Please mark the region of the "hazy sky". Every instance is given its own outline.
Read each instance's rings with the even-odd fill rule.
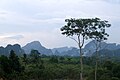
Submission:
[[[13,44],[18,43],[22,45],[23,46],[27,43],[32,41],[37,40],[41,42],[41,44],[48,48],[60,47],[65,46],[77,46],[75,42],[72,40],[68,38],[67,38],[61,34],[60,29],[65,23],[64,20],[67,18],[91,18],[98,17],[102,19],[103,20],[107,20],[112,24],[111,28],[106,31],[110,34],[110,36],[108,42],[113,42],[120,43],[120,36],[119,38],[120,32],[120,0],[0,0],[0,46],[5,46],[8,44]]]

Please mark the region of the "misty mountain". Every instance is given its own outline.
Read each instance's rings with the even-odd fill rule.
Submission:
[[[60,53],[65,52],[72,49],[74,47],[58,47],[60,48],[55,48],[51,49],[54,54],[56,50],[57,51]]]
[[[110,43],[102,42],[100,46],[100,51],[103,51],[101,52],[106,51],[114,51],[120,49],[120,45],[115,43]],[[89,43],[85,45],[84,50],[85,55],[88,56],[92,56],[92,55],[95,51],[96,47],[94,41],[93,41],[89,42]]]
[[[48,49],[41,45],[42,44],[38,41],[34,41],[32,42],[27,44],[23,47],[21,49],[21,46],[19,44],[11,45],[10,44],[5,47],[0,47],[0,55],[9,55],[10,51],[13,50],[14,50],[17,55],[22,55],[24,53],[30,54],[28,53],[30,53],[32,49],[38,50],[41,54],[50,55],[66,56],[77,56],[81,55],[79,53],[79,49],[74,47],[62,47],[58,48]],[[104,56],[108,55],[106,56],[112,56],[110,57],[115,56],[120,56],[120,45],[115,43],[110,43],[102,42],[101,45],[101,47],[99,51],[100,55],[100,56]],[[84,54],[84,56],[94,56],[95,54],[95,46],[94,41],[92,41],[87,44],[85,46],[82,50],[82,51]]]
[[[107,57],[105,58],[109,57],[107,58],[112,57],[120,57],[120,49],[113,50],[103,49],[99,51],[98,52],[99,57]],[[93,56],[97,55],[96,54],[95,51],[92,55]]]
[[[79,56],[79,49],[74,47],[62,47],[58,48],[48,49],[41,45],[42,44],[38,41],[34,41],[32,42],[27,44],[23,47],[22,48],[24,49],[25,53],[29,54],[32,49],[38,50],[41,54],[50,55],[66,56]],[[100,52],[101,54],[105,53],[109,55],[110,52],[110,55],[113,55],[114,50],[115,51],[117,55],[116,49],[118,52],[120,48],[120,45],[118,45],[115,43],[110,43],[102,42],[101,45]],[[82,50],[84,54],[84,56],[90,56],[94,55],[95,51],[95,45],[94,41],[92,41],[87,44],[85,46]]]
[[[62,47],[58,48],[53,48],[52,51],[54,55],[65,56],[79,56],[79,49],[74,47]]]
[[[24,51],[19,44],[15,44],[13,45],[9,44],[5,47],[2,47],[1,45],[0,50],[0,55],[4,55],[8,56],[11,50],[16,51],[14,52],[18,55],[21,55],[25,53]]]
[[[61,53],[68,56],[79,56],[80,54],[79,53],[79,49],[78,49],[74,47],[75,48],[73,48],[70,50],[63,52]]]
[[[52,55],[53,54],[51,50],[52,49],[48,49],[44,47],[43,47],[39,41],[34,41],[32,42],[27,44],[23,47],[21,48],[26,52],[24,53],[29,54],[30,53],[32,49],[38,50],[41,54],[50,55]]]

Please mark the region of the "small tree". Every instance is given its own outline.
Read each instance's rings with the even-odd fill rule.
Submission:
[[[112,25],[108,23],[109,22],[105,20],[103,21],[98,18],[94,18],[96,19],[91,19],[90,25],[91,25],[90,33],[89,37],[93,39],[95,44],[96,52],[96,60],[95,73],[95,80],[97,80],[97,73],[98,59],[98,51],[100,50],[101,46],[101,42],[108,39],[106,38],[109,36],[106,32],[106,30],[105,32],[106,28],[108,28]]]
[[[59,59],[62,63],[64,62],[65,58],[61,56]]]
[[[53,55],[54,56],[50,56],[52,57],[48,60],[53,63],[58,63],[58,57]]]
[[[23,56],[23,61],[26,67],[27,62],[28,62],[27,58],[27,54],[24,53]]]
[[[89,28],[90,28],[89,24],[91,20],[92,19],[76,19],[70,18],[72,19],[67,19],[64,21],[68,23],[67,24],[61,28],[62,33],[63,35],[67,35],[68,36],[72,39],[77,43],[80,50],[80,68],[81,66],[80,71],[81,69],[80,74],[80,80],[83,80],[83,64],[82,57],[83,53],[82,52],[82,48],[84,44],[85,40],[87,40],[89,37]],[[76,39],[75,37],[76,35]]]
[[[30,57],[32,58],[32,62],[35,62],[33,63],[38,64],[39,62],[40,56],[40,52],[39,54],[38,50],[31,50]]]

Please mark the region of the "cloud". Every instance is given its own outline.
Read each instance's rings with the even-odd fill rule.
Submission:
[[[120,0],[85,0],[88,1],[101,1],[110,3],[114,4],[115,3],[119,4],[120,2]]]
[[[103,1],[110,2],[108,3],[115,4],[120,4],[120,0],[101,0]]]
[[[24,36],[22,35],[20,35],[16,33],[8,33],[10,34],[7,33],[5,34],[0,34],[0,45],[2,46],[6,46],[8,44],[17,44],[15,43],[20,44],[21,42],[24,38]],[[17,34],[17,35],[16,36],[16,34]]]
[[[5,37],[7,39],[12,39],[19,40],[25,37],[22,35],[17,35],[13,36]]]
[[[48,48],[60,47],[67,46],[76,46],[77,44],[69,38],[66,38],[66,36],[63,36],[60,31],[60,28],[55,28],[52,30],[41,30],[43,31],[33,33],[29,32],[14,33],[10,34],[1,34],[0,39],[0,43],[1,41],[0,45],[4,45],[5,47],[9,42],[9,44],[13,44],[17,43],[21,45],[22,46],[23,46],[28,43],[37,40],[35,41],[40,41],[42,45]],[[16,35],[14,34],[19,34],[17,35]],[[20,34],[22,35],[18,35]]]
[[[4,14],[3,16],[6,20],[3,21],[7,24],[15,24],[23,26],[26,25],[26,26],[33,25],[37,23],[42,24],[48,24],[49,26],[49,22],[55,22],[55,19],[65,19],[67,17],[96,17],[96,16],[100,17],[115,16],[117,15],[118,18],[120,11],[115,9],[116,8],[120,7],[120,6],[112,5],[106,3],[102,0],[75,0],[77,1],[69,0],[37,0],[33,0],[35,1],[29,0],[17,0],[19,1],[14,1],[14,4],[12,1],[8,3],[4,3],[6,8],[5,9],[10,13],[8,14]],[[107,1],[113,1],[111,0],[104,0]],[[111,9],[114,12],[113,14],[111,11]],[[4,9],[4,5],[2,8]],[[5,2],[3,0],[1,1]],[[4,0],[6,1],[8,0]],[[105,14],[106,13],[108,14]]]
[[[19,35],[9,34],[1,34],[0,37],[1,40],[19,40],[24,38],[24,36],[23,35]]]

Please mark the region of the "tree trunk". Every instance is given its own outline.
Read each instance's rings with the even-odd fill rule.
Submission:
[[[83,80],[83,68],[82,55],[82,50],[80,46],[80,68],[81,66],[80,71],[81,69],[80,74],[80,80]]]
[[[96,49],[96,59],[95,70],[95,80],[97,80],[97,73],[98,61],[98,51]]]

